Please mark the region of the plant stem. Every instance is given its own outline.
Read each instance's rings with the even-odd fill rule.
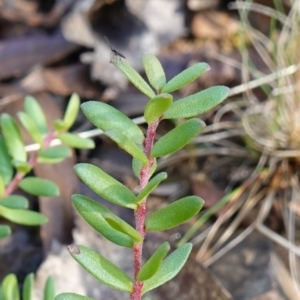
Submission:
[[[158,121],[149,125],[144,143],[144,152],[148,158],[148,162],[147,166],[142,167],[140,173],[140,190],[142,190],[147,184],[151,175],[150,171],[152,166],[155,160],[150,156],[153,145],[157,127],[159,123],[159,119]],[[130,300],[140,300],[142,291],[143,283],[137,280],[137,276],[141,268],[142,260],[143,240],[140,244],[135,244],[133,249],[134,261],[134,285],[133,290],[130,296]],[[146,199],[144,199],[137,208],[135,212],[135,217],[136,229],[144,239],[146,233],[145,230],[146,206]]]

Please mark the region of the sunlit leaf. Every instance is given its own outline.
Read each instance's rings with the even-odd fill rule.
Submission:
[[[176,152],[182,148],[188,143],[197,135],[199,134],[201,130],[205,127],[205,123],[199,119],[193,118],[182,123],[162,137],[155,143],[152,149],[151,154],[152,157],[159,157]]]
[[[19,291],[18,282],[17,278],[15,274],[9,274],[3,279],[2,284],[2,291],[4,295],[4,299],[7,300],[20,300],[20,296]]]
[[[28,193],[37,196],[58,196],[59,194],[59,189],[57,185],[51,181],[44,179],[33,177],[27,177],[25,178],[19,182],[18,186],[23,190]]]
[[[84,296],[82,296],[78,294],[72,293],[64,293],[57,295],[55,298],[55,300],[95,300],[95,299]]]
[[[74,123],[78,114],[80,106],[80,99],[78,94],[75,93],[74,92],[70,98],[66,111],[64,116],[63,121],[65,125],[65,130],[68,130]]]
[[[164,85],[163,90],[162,88],[162,93],[169,93],[177,90],[183,87],[196,79],[206,72],[210,69],[209,65],[206,63],[198,63],[186,69],[177,75]]]
[[[12,162],[12,164],[17,171],[18,173],[22,173],[26,174],[32,170],[32,165],[25,161],[25,162],[13,159],[11,162]]]
[[[69,133],[62,133],[57,136],[61,141],[64,144],[73,148],[84,149],[91,149],[95,147],[95,144],[93,140],[89,138],[83,138],[75,134]]]
[[[31,273],[27,275],[24,281],[22,293],[22,300],[32,300],[33,294],[34,279],[34,275],[35,274]]]
[[[133,288],[133,284],[130,278],[121,270],[115,265],[109,261],[99,254],[87,248],[82,246],[78,246],[73,244],[73,245],[68,246],[68,249],[73,258],[87,271],[98,280],[103,283],[110,287],[115,289],[124,291],[131,292]]]
[[[222,86],[214,86],[192,95],[174,102],[164,114],[164,119],[171,119],[186,118],[193,117],[208,111],[219,104],[226,99],[229,94],[230,90],[228,87]]]
[[[55,284],[54,280],[52,276],[49,276],[47,279],[46,284],[44,290],[44,300],[53,300],[55,296]]]

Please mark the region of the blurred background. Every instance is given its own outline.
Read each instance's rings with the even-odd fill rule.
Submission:
[[[169,79],[196,62],[207,62],[212,69],[200,78],[174,94],[176,100],[214,85],[225,85],[231,88],[231,95],[224,103],[208,113],[200,116],[208,125],[202,134],[180,152],[162,159],[158,163],[158,170],[167,170],[170,178],[158,188],[148,201],[149,212],[186,195],[195,194],[205,199],[205,208],[191,221],[173,230],[147,236],[144,255],[149,257],[162,241],[167,240],[175,247],[187,241],[194,243],[193,254],[179,275],[170,282],[151,294],[151,299],[208,300],[263,300],[300,299],[300,184],[299,180],[300,160],[300,101],[299,94],[300,0],[259,0],[255,1],[189,0],[0,0],[0,113],[6,112],[14,116],[23,108],[24,97],[29,94],[36,98],[46,113],[49,122],[63,115],[70,96],[74,92],[78,93],[82,101],[95,100],[109,103],[133,119],[141,117],[147,101],[109,61],[111,50],[104,36],[108,38],[112,47],[125,56],[128,62],[144,76],[141,57],[145,53],[155,54],[161,62]],[[35,297],[41,299],[42,288],[48,275],[54,276],[57,292],[75,292],[99,299],[127,299],[124,295],[99,284],[72,259],[66,249],[66,245],[73,242],[93,248],[125,270],[131,272],[130,252],[108,242],[87,226],[71,207],[70,196],[79,192],[107,204],[79,181],[72,170],[75,162],[89,162],[99,166],[133,190],[137,188],[138,182],[131,169],[131,158],[105,137],[98,134],[93,137],[97,145],[95,149],[74,152],[72,157],[57,165],[37,165],[34,170],[37,176],[55,181],[60,186],[61,196],[31,198],[31,207],[49,217],[49,222],[39,228],[13,225],[13,234],[0,242],[0,281],[10,272],[16,273],[21,284],[29,272],[36,272]],[[88,132],[94,128],[81,113],[71,131],[79,133]],[[131,212],[107,205],[128,222],[133,223]],[[165,120],[159,129],[162,134],[175,125]],[[32,143],[29,137],[24,135],[27,145]]]

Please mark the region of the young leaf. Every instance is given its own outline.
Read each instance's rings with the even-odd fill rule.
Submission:
[[[9,156],[6,146],[2,137],[0,135],[0,175],[2,178],[5,185],[9,183],[10,182],[13,175],[13,169],[11,163],[11,159]]]
[[[168,108],[169,108],[173,101],[173,99],[172,95],[168,94],[160,94],[151,99],[147,104],[145,108],[144,116],[147,123],[150,124],[158,120]]]
[[[109,240],[114,243],[124,247],[133,248],[135,242],[140,243],[142,239],[138,232],[134,229],[131,226],[115,215],[108,209],[95,201],[83,195],[77,194],[72,195],[72,200],[75,207],[82,217],[98,232],[104,236]],[[114,224],[111,220],[115,220]]]
[[[55,284],[54,280],[52,276],[49,276],[46,282],[46,284],[44,290],[44,300],[53,300],[55,296]]]
[[[35,142],[41,145],[42,145],[43,141],[43,138],[36,124],[27,113],[23,112],[19,112],[18,115],[20,121],[24,127],[30,135]]]
[[[164,114],[164,119],[169,119],[186,118],[193,117],[208,111],[222,102],[229,95],[230,89],[224,86],[214,86],[197,93],[181,99],[173,103],[169,108]]]
[[[33,211],[18,209],[11,209],[0,205],[0,216],[2,216],[8,220],[18,224],[25,225],[33,226],[40,225],[46,223],[48,219],[43,215],[37,212]]]
[[[20,181],[18,185],[21,189],[28,193],[32,195],[39,196],[58,196],[59,194],[59,189],[57,185],[51,181],[44,179],[33,177],[27,177]]]
[[[86,116],[94,125],[100,129],[105,132],[105,131],[110,129],[114,129],[121,132],[130,139],[137,144],[142,144],[144,138],[144,134],[136,124],[125,115],[113,107],[107,104],[100,102],[93,101],[89,101],[81,105],[82,110]]]
[[[93,149],[95,146],[95,144],[93,140],[89,138],[83,138],[75,134],[69,133],[62,133],[57,136],[61,141],[64,144],[68,146],[73,148],[84,149]]]
[[[125,273],[112,263],[99,254],[87,248],[82,246],[78,246],[73,244],[73,245],[68,246],[68,249],[73,258],[87,271],[98,280],[103,283],[110,287],[115,289],[124,291],[131,292],[133,287],[131,280]]]
[[[8,208],[17,209],[24,209],[28,208],[28,199],[23,196],[17,195],[11,195],[6,197],[0,198],[0,205],[4,206]]]
[[[166,206],[155,212],[147,218],[146,222],[146,226],[147,230],[157,231],[161,231],[173,228],[185,222],[197,214],[203,206],[204,202],[200,197],[194,196],[189,196],[176,201]]]
[[[150,83],[157,91],[161,91],[161,90],[166,83],[166,77],[162,66],[159,60],[153,55],[149,54],[145,54],[144,56],[143,54],[143,63],[146,74]]]
[[[67,157],[71,157],[72,153],[71,149],[68,147],[60,145],[60,146],[49,147],[49,148],[39,151],[38,156],[39,159],[56,159],[62,160],[66,158]]]
[[[81,163],[76,165],[75,165],[74,169],[78,177],[90,188],[99,195],[105,199],[115,204],[129,208],[136,209],[135,197],[133,193],[126,187],[109,175],[99,168],[91,164]]]
[[[199,77],[210,69],[209,65],[206,63],[198,63],[186,69],[177,75],[173,78],[165,85],[164,86],[162,90],[162,93],[169,93],[177,90],[183,87],[193,81],[197,78]]]
[[[11,228],[7,225],[0,225],[0,239],[8,236],[11,234]]]
[[[30,96],[26,96],[25,99],[24,108],[25,106],[25,111],[35,123],[36,123],[37,127],[42,135],[46,134],[48,132],[47,121],[46,123],[46,118],[42,109],[37,100]]]
[[[17,276],[14,274],[9,274],[3,279],[2,284],[2,290],[4,295],[4,299],[7,300],[20,300],[20,296],[19,292],[18,281]]]
[[[132,169],[134,173],[135,176],[139,179],[140,179],[140,173],[141,169],[143,166],[142,162],[134,158],[133,157],[132,164]],[[157,162],[155,158],[154,161],[154,162],[150,170],[150,176],[152,176],[154,172],[155,172],[157,167]]]
[[[64,293],[57,295],[55,298],[55,300],[95,300],[95,299],[84,296],[82,296],[78,294],[72,293]]]
[[[116,60],[116,59],[111,62],[127,77],[127,79],[143,93],[150,98],[154,98],[155,94],[151,88],[147,83],[139,74],[138,72],[125,62],[121,60]]]
[[[161,285],[175,277],[182,268],[187,260],[190,253],[192,249],[192,243],[187,243],[177,249],[165,259],[163,261],[159,269],[154,276],[149,279],[145,281],[142,290],[142,295],[149,291]]]
[[[1,124],[2,132],[4,139],[8,152],[13,159],[18,160],[22,162],[26,162],[27,158],[27,154],[25,150],[24,144],[18,127],[16,123],[13,118],[9,115],[5,113],[4,112],[1,116]]]
[[[27,162],[25,162],[13,159],[12,161],[12,165],[16,168],[17,172],[26,174],[27,173],[31,171],[32,170],[32,166]]]
[[[135,158],[141,161],[144,165],[148,165],[148,159],[140,147],[129,138],[121,132],[118,130],[112,129],[110,129],[104,132],[106,136],[107,136],[119,145],[124,150]]]
[[[31,300],[33,295],[34,278],[34,274],[32,273],[31,273],[27,275],[24,281],[22,295],[22,299],[25,300]]]
[[[145,187],[139,194],[136,198],[136,201],[137,203],[141,201],[147,197],[157,186],[158,184],[167,178],[167,173],[165,172],[163,172],[156,175],[156,176],[151,179]]]
[[[137,279],[140,281],[144,281],[150,279],[156,273],[165,257],[170,249],[170,245],[167,241],[158,248],[150,258],[144,265],[138,275]]]
[[[155,143],[152,149],[151,156],[154,157],[159,157],[176,152],[177,151],[182,148],[192,139],[205,127],[205,123],[199,119],[193,118],[182,123],[162,137]]]
[[[65,130],[68,130],[74,123],[78,114],[80,105],[80,99],[78,94],[74,93],[73,93],[69,101],[64,117],[63,121],[65,126]]]

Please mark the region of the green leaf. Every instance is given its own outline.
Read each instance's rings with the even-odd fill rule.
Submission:
[[[168,94],[161,94],[151,99],[147,104],[145,108],[144,116],[147,123],[150,124],[158,120],[168,108],[169,108],[173,101],[173,99],[172,95]]]
[[[91,164],[82,163],[75,165],[74,169],[78,177],[90,188],[99,195],[105,199],[115,204],[129,208],[135,209],[137,205],[136,206],[135,199],[135,195],[126,187],[109,175],[99,168]]]
[[[136,124],[125,115],[113,107],[107,104],[100,102],[93,101],[89,101],[81,105],[82,110],[86,116],[94,125],[100,129],[105,132],[105,131],[110,129],[114,129],[121,132],[130,139],[137,144],[142,144],[144,138],[144,134]]]
[[[83,138],[75,134],[69,133],[62,133],[57,136],[61,141],[64,144],[68,146],[73,148],[84,149],[91,149],[95,148],[95,144],[93,140],[89,138]]]
[[[34,275],[35,274],[31,273],[27,275],[24,281],[22,295],[22,299],[25,300],[32,300],[33,294],[34,279]]]
[[[133,157],[132,164],[132,169],[134,173],[135,176],[139,179],[140,179],[140,173],[141,169],[143,166],[142,162],[134,158]],[[150,176],[154,175],[153,174],[156,170],[157,166],[157,162],[155,158],[154,157],[154,162],[150,170]]]
[[[80,106],[80,99],[78,94],[77,93],[73,93],[72,96],[71,96],[66,110],[63,121],[65,125],[65,130],[68,130],[74,123],[78,114]]]
[[[55,300],[95,300],[95,299],[84,296],[82,296],[78,294],[72,293],[64,293],[57,295],[55,298]]]
[[[31,171],[32,170],[32,166],[27,162],[25,162],[13,159],[12,162],[12,164],[16,169],[18,173],[23,173],[25,174]]]
[[[144,265],[139,273],[137,277],[138,281],[144,281],[149,279],[153,276],[155,275],[161,265],[162,262],[165,257],[170,249],[170,245],[167,241],[158,248],[150,258]]]
[[[20,209],[11,209],[0,205],[0,216],[2,216],[8,220],[18,224],[25,225],[33,226],[40,225],[46,223],[48,219],[43,215],[37,212],[33,211],[26,210]]]
[[[229,94],[230,90],[228,87],[222,86],[214,86],[197,93],[181,99],[173,103],[169,108],[164,114],[164,119],[171,119],[186,118],[193,117],[208,111],[219,104],[226,99]]]
[[[153,178],[151,179],[145,187],[138,195],[136,198],[136,201],[137,203],[145,199],[158,185],[161,182],[167,178],[167,173],[165,172],[163,172],[158,174]]]
[[[77,194],[72,196],[72,200],[75,207],[82,217],[98,232],[104,236],[109,240],[114,243],[124,247],[133,248],[135,242],[140,243],[142,239],[139,233],[133,228],[131,226],[115,215],[108,209],[95,201],[83,195]]]
[[[17,195],[12,195],[8,196],[0,198],[0,205],[4,206],[8,208],[17,209],[24,209],[28,208],[28,199],[23,196]]]
[[[17,278],[15,274],[9,274],[3,279],[2,284],[2,288],[5,300],[19,300],[20,298]]]
[[[173,78],[165,85],[164,86],[162,90],[162,93],[169,93],[177,90],[183,87],[196,79],[206,72],[210,69],[209,65],[206,63],[198,63],[188,68],[177,75]]]
[[[151,88],[147,83],[139,74],[139,73],[128,64],[122,60],[118,60],[116,59],[111,62],[127,77],[127,79],[143,93],[150,98],[154,98],[155,94]]]
[[[115,129],[111,129],[104,132],[106,136],[107,136],[119,145],[124,150],[135,158],[141,161],[144,165],[148,165],[148,159],[140,147],[129,138],[120,131]]]
[[[35,142],[41,145],[42,145],[43,141],[43,138],[36,124],[27,113],[23,112],[19,112],[18,115],[20,121],[24,127],[30,135]]]
[[[44,179],[33,177],[27,177],[20,181],[18,185],[21,189],[30,194],[37,196],[58,196],[59,194],[59,189],[57,185],[51,181]]]
[[[145,54],[144,56],[143,54],[143,63],[145,70],[147,76],[150,83],[157,91],[161,91],[161,90],[166,83],[166,77],[162,66],[159,60],[153,55],[149,54]]]
[[[62,160],[66,158],[67,157],[71,157],[72,153],[71,149],[68,147],[60,145],[60,146],[49,147],[49,148],[39,151],[38,156],[39,159],[58,159]]]
[[[2,137],[0,135],[0,175],[3,179],[3,181],[5,185],[9,183],[11,181],[13,174],[13,170],[11,162],[11,158],[9,156],[6,146]]]
[[[44,300],[53,300],[55,296],[55,284],[54,280],[52,276],[49,276],[47,279],[46,284],[44,290]]]
[[[154,276],[149,279],[145,281],[142,290],[142,295],[149,291],[161,285],[175,277],[179,272],[182,268],[187,260],[190,253],[192,249],[192,243],[187,243],[177,249],[165,259],[163,261],[159,269]]]
[[[13,159],[18,160],[24,162],[26,162],[27,158],[27,154],[25,150],[24,143],[21,136],[19,129],[16,123],[13,118],[9,115],[5,113],[4,112],[1,116],[1,124],[2,132],[8,152]]]
[[[47,121],[46,123],[46,118],[42,109],[37,100],[30,96],[26,96],[25,99],[24,108],[25,106],[25,111],[35,123],[37,127],[42,135],[46,134],[48,132]]]
[[[82,246],[78,246],[73,244],[73,245],[68,246],[68,249],[73,258],[87,271],[98,280],[103,283],[110,287],[115,289],[124,291],[131,292],[133,288],[133,284],[130,279],[125,273],[112,263],[99,254],[87,248]]]
[[[205,127],[205,123],[199,119],[193,118],[182,123],[162,137],[155,143],[152,149],[151,156],[154,157],[159,157],[176,152],[177,151],[182,148],[191,140]]]
[[[8,236],[11,234],[11,228],[7,225],[0,225],[0,239]],[[1,296],[0,298],[1,300]]]
[[[146,226],[147,230],[157,231],[161,231],[173,228],[185,222],[197,214],[203,206],[204,202],[200,197],[194,196],[189,196],[176,201],[172,203],[165,207],[164,207],[150,215],[146,220]]]
[[[5,190],[5,186],[3,178],[2,178],[0,174],[0,197],[4,194]]]
[[[151,298],[147,297],[145,298],[142,299],[144,300],[151,300]]]

